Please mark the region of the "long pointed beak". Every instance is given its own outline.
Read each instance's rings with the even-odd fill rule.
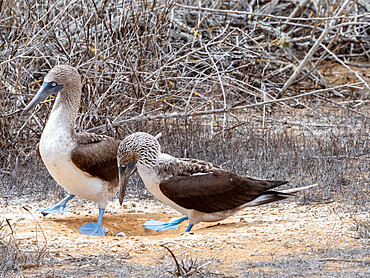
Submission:
[[[128,183],[129,178],[133,169],[134,169],[135,165],[135,164],[132,160],[128,162],[130,163],[124,164],[120,164],[119,167],[119,202],[121,206],[125,195],[126,187]]]
[[[65,86],[63,85],[59,85],[55,82],[44,82],[39,90],[35,96],[32,100],[23,111],[21,115],[27,115],[36,105],[44,100],[49,96],[55,93],[58,93]]]

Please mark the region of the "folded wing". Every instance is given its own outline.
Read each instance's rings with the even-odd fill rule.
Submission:
[[[182,159],[184,160],[178,160],[173,164],[171,168],[182,169],[183,174],[177,171],[177,175],[171,175],[160,183],[160,189],[164,195],[177,204],[185,208],[199,211],[209,213],[231,209],[235,208],[256,199],[268,190],[286,183],[285,181],[271,181],[259,180],[242,176],[216,166],[212,167],[202,167],[198,165],[209,165],[209,163],[200,161]]]
[[[106,181],[113,181],[118,180],[117,153],[119,141],[113,138],[105,136],[89,133],[83,133],[76,133],[76,139],[78,146],[73,149],[71,155],[73,163],[80,169],[90,175]]]

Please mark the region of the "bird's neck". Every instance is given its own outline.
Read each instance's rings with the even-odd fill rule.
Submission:
[[[79,107],[81,95],[81,91],[76,88],[68,88],[68,87],[63,90],[64,91],[59,93],[57,97],[44,131],[45,132],[47,131],[53,133],[54,131],[61,130],[70,134],[74,133],[74,125],[77,114]]]

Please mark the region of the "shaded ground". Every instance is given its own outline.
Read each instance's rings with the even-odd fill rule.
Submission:
[[[212,277],[216,276],[275,277],[278,273],[280,277],[304,277],[315,276],[338,277],[365,277],[370,275],[370,242],[359,236],[352,213],[339,203],[300,205],[292,201],[286,201],[276,204],[243,210],[236,215],[218,223],[202,223],[194,227],[193,234],[187,235],[182,234],[187,224],[183,223],[179,229],[163,232],[154,232],[141,227],[147,219],[167,220],[180,215],[174,211],[155,201],[135,200],[126,201],[121,208],[116,201],[109,205],[104,224],[115,234],[123,231],[127,237],[109,236],[102,238],[80,235],[76,229],[83,224],[97,219],[97,210],[94,204],[79,200],[71,202],[71,208],[63,215],[54,215],[43,218],[35,209],[46,204],[28,204],[30,214],[18,205],[6,206],[2,205],[0,210],[13,225],[16,237],[24,248],[37,244],[41,249],[46,243],[48,250],[48,258],[43,265],[25,265],[23,271],[17,274],[26,277],[38,276],[61,277],[113,277],[172,276],[168,271],[175,271],[175,264],[169,254],[161,245],[164,244],[171,249],[178,259],[183,259],[187,265],[196,259],[195,266],[207,265],[199,269],[203,275]],[[357,219],[369,217],[367,212],[356,214]]]

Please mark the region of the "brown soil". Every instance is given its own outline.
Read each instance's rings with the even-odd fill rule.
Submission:
[[[160,245],[165,244],[180,258],[184,257],[202,260],[212,259],[208,269],[211,273],[231,276],[255,272],[274,273],[274,269],[269,265],[259,267],[257,263],[284,260],[288,258],[300,258],[301,260],[318,259],[322,265],[320,269],[326,273],[334,273],[343,269],[344,265],[351,266],[359,262],[369,265],[370,255],[365,252],[353,259],[347,260],[343,257],[336,255],[338,250],[350,250],[365,248],[367,244],[357,238],[353,217],[338,203],[303,205],[296,204],[291,200],[260,207],[245,209],[234,216],[218,223],[201,223],[193,227],[192,234],[183,234],[187,225],[187,221],[181,224],[179,229],[162,232],[156,232],[143,228],[142,224],[148,219],[162,220],[167,221],[180,215],[171,209],[155,201],[126,201],[123,207],[119,207],[118,202],[111,203],[104,217],[104,225],[111,230],[110,236],[96,237],[80,235],[77,228],[83,224],[97,219],[97,209],[89,202],[82,209],[80,201],[72,201],[72,207],[63,215],[50,215],[43,217],[36,211],[36,207],[42,204],[34,204],[29,208],[32,215],[19,206],[0,207],[5,217],[17,226],[17,236],[25,246],[36,241],[41,248],[46,243],[51,256],[63,262],[52,266],[35,267],[29,266],[22,274],[26,276],[40,275],[52,269],[54,274],[62,268],[68,268],[66,259],[77,261],[92,255],[98,256],[109,255],[110,260],[125,261],[131,264],[145,266],[161,265],[165,262],[169,265],[173,264],[168,252]],[[105,273],[100,272],[99,277],[116,277],[119,273],[119,269],[111,270]],[[111,236],[120,232],[125,233],[125,237]],[[315,277],[315,269],[308,272]],[[355,271],[369,271],[360,268]]]

